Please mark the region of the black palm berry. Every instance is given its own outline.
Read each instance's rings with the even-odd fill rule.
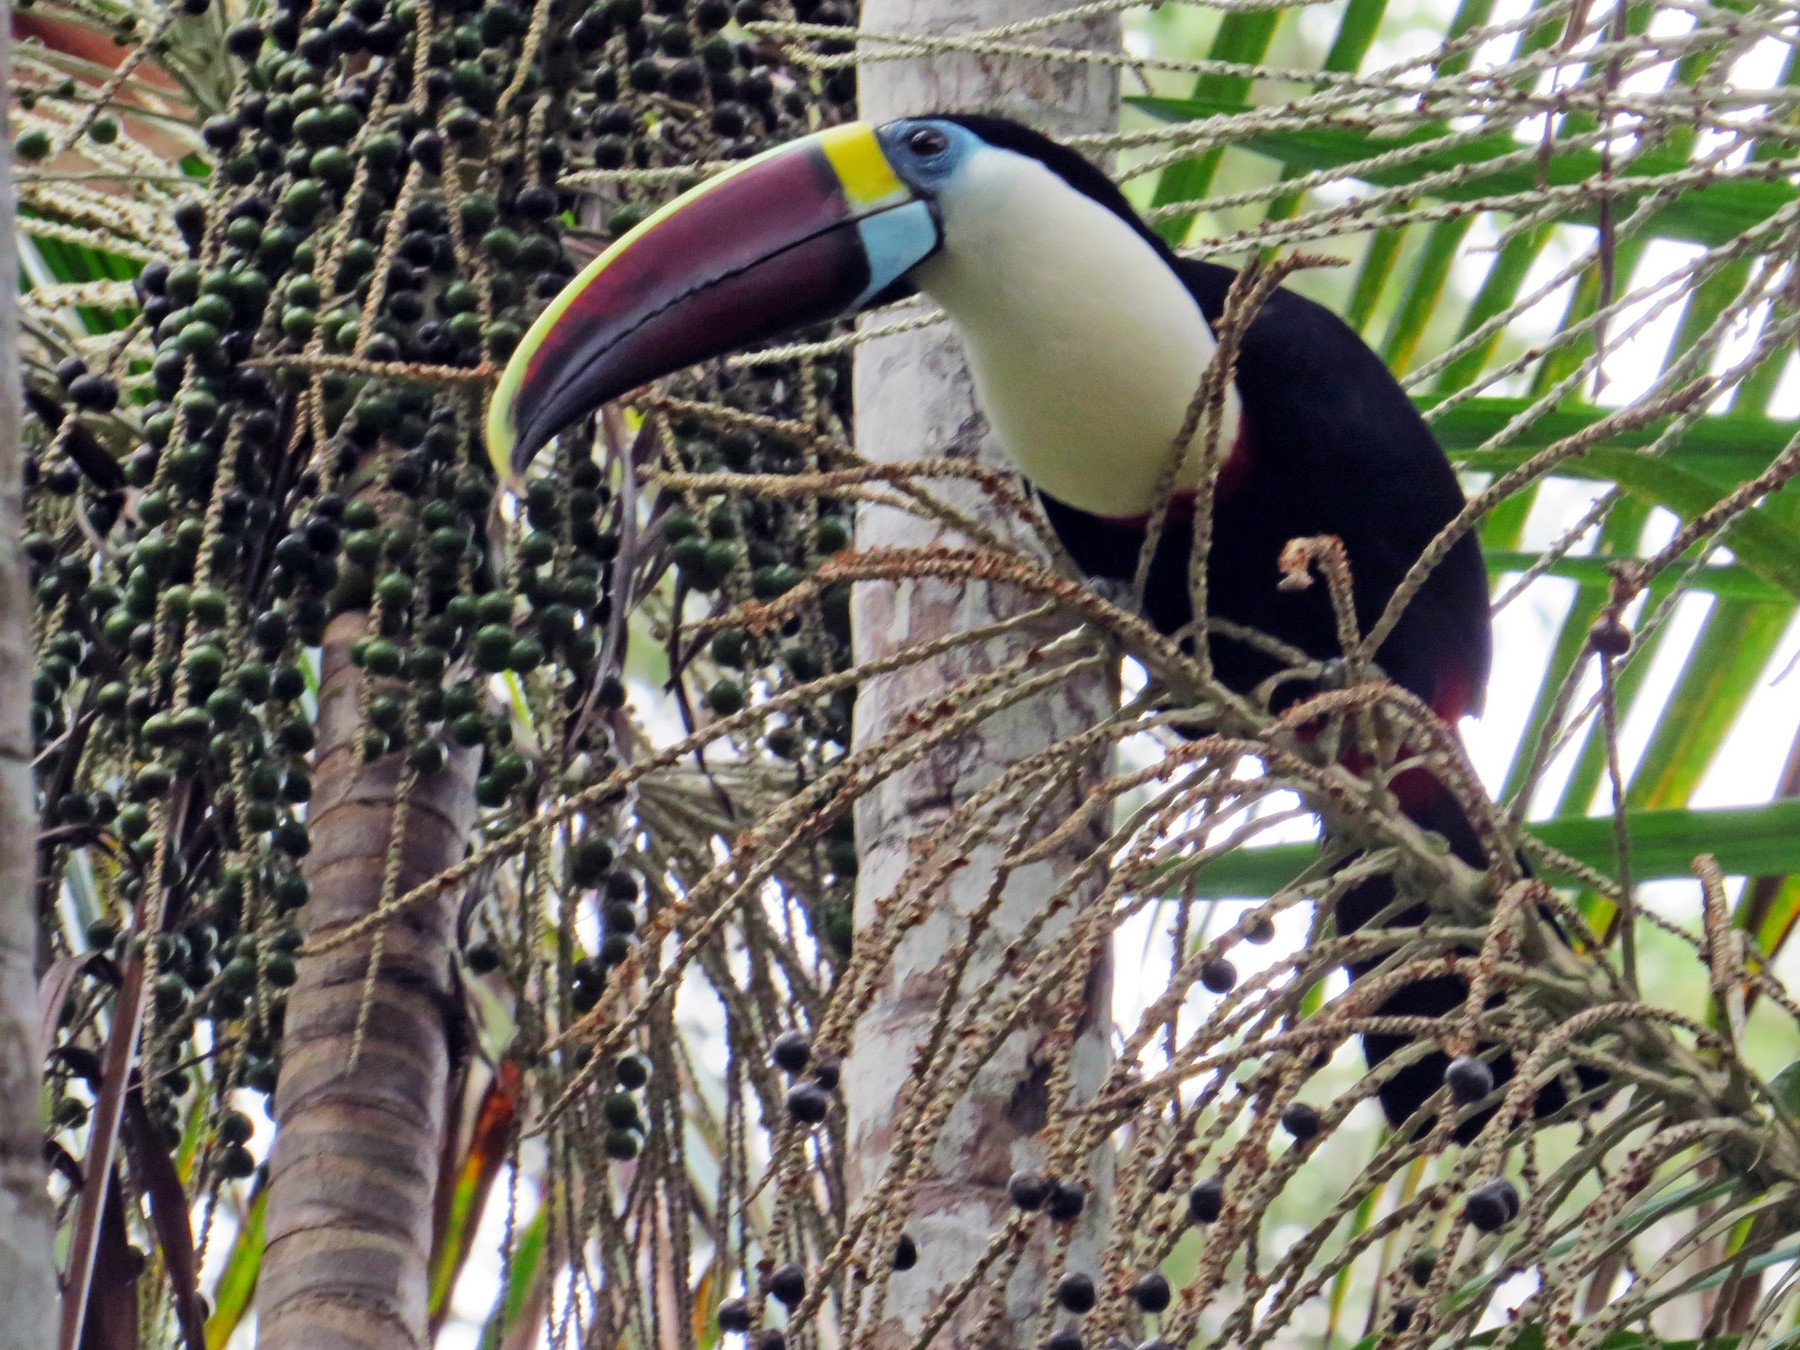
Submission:
[[[1067,1311],[1077,1314],[1084,1314],[1092,1309],[1096,1302],[1096,1291],[1091,1277],[1084,1273],[1074,1272],[1062,1276],[1057,1285],[1056,1296],[1059,1304]]]
[[[1144,1312],[1157,1315],[1167,1309],[1171,1301],[1171,1289],[1167,1279],[1159,1272],[1150,1272],[1135,1282],[1131,1289],[1131,1297]]]
[[[1224,1203],[1224,1188],[1222,1180],[1215,1176],[1197,1183],[1189,1192],[1188,1203],[1191,1219],[1197,1223],[1210,1223],[1216,1221],[1222,1212]]]
[[[1064,1328],[1053,1333],[1045,1340],[1043,1350],[1084,1350],[1084,1343],[1079,1332],[1072,1328]]]
[[[1482,1184],[1469,1192],[1465,1198],[1463,1214],[1467,1222],[1484,1234],[1500,1231],[1516,1218],[1520,1209],[1520,1198],[1516,1188],[1510,1180],[1499,1178]]]
[[[1407,1297],[1397,1301],[1392,1309],[1391,1330],[1395,1333],[1404,1333],[1412,1326],[1419,1304],[1417,1298]]]
[[[717,1324],[721,1333],[747,1333],[752,1325],[752,1317],[748,1304],[742,1298],[728,1298],[720,1302],[717,1311]]]
[[[628,144],[623,138],[604,134],[595,141],[591,153],[596,167],[605,170],[619,169],[625,165],[628,155]]]
[[[119,391],[116,381],[106,376],[88,373],[80,375],[71,381],[68,387],[71,400],[81,409],[94,412],[109,412],[118,405]]]
[[[1203,986],[1210,992],[1220,995],[1226,994],[1235,986],[1237,979],[1237,971],[1232,962],[1221,957],[1215,957],[1204,962],[1200,971],[1200,979]]]
[[[800,1073],[809,1062],[811,1051],[810,1040],[799,1030],[788,1030],[777,1037],[771,1047],[771,1058],[775,1066],[791,1076]]]
[[[671,97],[684,102],[693,102],[706,87],[705,71],[701,64],[693,59],[684,59],[671,66],[664,76],[663,83],[664,91]]]
[[[443,161],[443,139],[436,131],[422,131],[413,138],[408,147],[408,153],[427,173],[434,174],[441,172]]]
[[[614,103],[600,108],[593,116],[592,125],[595,135],[627,137],[636,129],[636,117],[626,105]]]
[[[1491,1067],[1483,1060],[1474,1056],[1464,1055],[1452,1060],[1447,1067],[1444,1080],[1456,1102],[1462,1105],[1469,1105],[1483,1100],[1494,1090],[1495,1082]]]
[[[902,1233],[897,1242],[892,1264],[894,1270],[903,1272],[911,1269],[916,1265],[918,1258],[918,1250],[916,1242],[910,1235]]]
[[[835,1090],[840,1080],[841,1066],[836,1059],[821,1059],[815,1065],[812,1076],[814,1082],[827,1091]]]
[[[1020,1171],[1013,1174],[1008,1183],[1007,1189],[1009,1198],[1014,1206],[1025,1212],[1032,1212],[1041,1208],[1049,1196],[1050,1186],[1039,1174],[1028,1171]]]
[[[1321,1126],[1320,1116],[1316,1109],[1304,1102],[1293,1102],[1285,1109],[1281,1118],[1282,1127],[1299,1143],[1305,1144],[1317,1135]]]
[[[758,68],[750,71],[739,81],[738,91],[743,100],[761,107],[767,107],[773,101],[775,89],[772,76],[766,68]]]
[[[777,1268],[768,1278],[768,1294],[790,1309],[797,1307],[805,1297],[806,1283],[804,1272],[798,1264],[790,1263]]]
[[[1633,640],[1632,632],[1616,616],[1606,615],[1594,624],[1588,636],[1589,645],[1600,655],[1615,659],[1622,657],[1629,651]]]
[[[559,203],[555,189],[540,185],[524,187],[518,192],[514,205],[520,215],[531,220],[544,220],[555,214]]]
[[[263,43],[263,29],[254,22],[241,22],[234,25],[227,31],[226,46],[231,55],[245,61],[253,60],[260,51]]]
[[[1085,1192],[1079,1184],[1067,1181],[1057,1181],[1051,1186],[1044,1210],[1050,1219],[1057,1222],[1072,1222],[1080,1216],[1085,1207]]]
[[[829,1110],[829,1095],[815,1083],[799,1083],[788,1091],[785,1100],[786,1108],[791,1118],[803,1124],[817,1124],[824,1120]]]
[[[716,134],[728,138],[743,136],[748,124],[747,115],[743,106],[735,102],[721,102],[714,108],[711,118],[712,128]]]
[[[202,140],[211,148],[221,152],[230,150],[237,142],[241,134],[241,125],[238,119],[229,115],[222,114],[209,118],[203,125],[201,131]]]
[[[604,46],[607,39],[607,28],[604,18],[593,12],[578,19],[568,31],[568,40],[571,46],[578,54],[589,55]]]

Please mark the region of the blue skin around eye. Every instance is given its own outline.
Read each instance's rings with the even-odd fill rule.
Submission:
[[[899,178],[924,195],[933,195],[945,187],[982,143],[970,130],[955,123],[930,119],[905,119],[884,125],[876,132],[883,150]],[[948,147],[937,155],[921,156],[907,145],[907,134],[921,127],[932,127],[948,138]]]

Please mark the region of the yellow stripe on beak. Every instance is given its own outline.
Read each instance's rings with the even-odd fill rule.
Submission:
[[[848,201],[859,211],[907,197],[908,190],[895,174],[871,125],[865,122],[854,122],[820,132],[817,140],[838,177]]]

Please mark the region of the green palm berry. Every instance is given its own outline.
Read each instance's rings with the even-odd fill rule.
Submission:
[[[522,785],[529,776],[529,766],[523,756],[518,751],[508,750],[496,756],[489,771],[489,775],[508,789]]]
[[[494,673],[507,669],[513,652],[514,632],[508,624],[490,623],[477,630],[471,645],[471,653],[476,664],[480,669]]]
[[[729,716],[742,710],[745,705],[745,693],[742,685],[734,680],[723,678],[714,683],[706,692],[706,703],[718,716]]]
[[[398,675],[402,667],[403,655],[399,646],[388,638],[376,638],[368,642],[363,651],[363,666],[373,674],[386,677]]]

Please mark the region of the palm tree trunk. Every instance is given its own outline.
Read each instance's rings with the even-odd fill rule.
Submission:
[[[0,317],[0,1272],[0,1350],[35,1350],[52,1342],[56,1325],[56,1269],[50,1235],[50,1196],[45,1187],[38,1042],[38,923],[32,909],[32,869],[38,832],[31,779],[31,583],[20,548],[23,524],[18,386],[18,260],[13,255],[13,132],[0,137]],[[0,0],[0,89],[13,86],[11,6]]]
[[[427,1266],[447,1105],[452,1017],[451,951],[457,895],[448,894],[397,914],[373,934],[302,961],[288,1002],[267,1224],[267,1246],[258,1293],[261,1350],[410,1350],[427,1345]],[[302,914],[308,944],[316,944],[378,908],[397,818],[400,822],[398,895],[461,860],[474,816],[474,755],[455,754],[446,770],[408,786],[398,754],[363,764],[358,671],[348,649],[363,630],[364,616],[352,613],[333,620],[323,646],[318,752],[307,873],[312,895]],[[355,1043],[365,978],[375,940],[381,943],[380,963],[359,1048]]]
[[[37,1350],[54,1342],[55,1293],[51,1215],[43,1161],[43,1129],[37,1044],[36,921],[34,911],[35,817],[29,703],[33,662],[29,637],[30,597],[27,567],[19,546],[22,532],[20,416],[13,203],[10,163],[13,132],[0,129],[0,340],[0,1273],[0,1350]],[[0,87],[10,88],[10,6],[0,0]]]
[[[859,1344],[886,1348],[912,1344],[951,1288],[968,1275],[1007,1213],[1006,1181],[1014,1170],[1042,1165],[1046,1075],[1052,1063],[1075,1063],[1074,1093],[1095,1090],[1109,1058],[1111,963],[1103,953],[1083,986],[1085,1003],[1072,1046],[1056,1044],[1051,1012],[1017,1029],[981,1071],[935,1143],[905,1226],[919,1247],[919,1265],[889,1288],[880,1320],[863,1328]],[[858,933],[869,932],[922,843],[970,793],[1012,764],[1092,725],[1117,706],[1115,679],[1095,670],[988,721],[964,741],[944,747],[858,804],[861,857],[856,907]],[[968,932],[967,917],[985,904],[995,861],[976,854],[933,899],[931,917],[900,948],[887,974],[888,983],[859,1023],[844,1077],[854,1198],[870,1195],[889,1171],[899,1130],[900,1071],[928,1035],[944,985],[943,954]],[[860,111],[871,121],[943,109],[1001,112],[1061,134],[1110,128],[1116,123],[1115,72],[1097,65],[1011,61],[951,54],[864,66],[860,74]],[[982,422],[955,336],[942,329],[889,338],[863,347],[856,365],[857,440],[862,455],[882,463],[939,453],[1004,466]],[[857,660],[872,661],[918,641],[995,622],[1031,607],[1025,596],[980,582],[859,584],[853,610]],[[1034,1241],[1005,1284],[1002,1306],[979,1294],[954,1313],[933,1344],[972,1344],[977,1324],[1005,1350],[1040,1341],[1043,1327],[1034,1323],[1062,1261],[1094,1267],[1092,1237],[1104,1222],[1110,1173],[1103,1158],[1090,1171],[1083,1242],[1063,1256],[1054,1241]],[[857,737],[863,744],[892,731],[909,710],[960,682],[1018,659],[1067,628],[1058,620],[861,683],[856,711]],[[1002,953],[1097,839],[1086,833],[1066,841],[1059,854],[1013,872],[961,984],[965,1002],[990,998],[1004,980],[998,973]],[[874,31],[944,33],[1020,21],[1063,8],[1057,0],[865,0],[861,22]],[[943,539],[929,522],[874,507],[858,518],[858,547],[917,547]],[[1110,16],[1031,39],[1105,48],[1119,43],[1117,19]],[[1000,534],[1013,529],[978,490],[943,493]],[[1044,829],[1064,818],[1075,797],[1046,811]],[[1039,943],[1056,943],[1067,923],[1047,929]]]

